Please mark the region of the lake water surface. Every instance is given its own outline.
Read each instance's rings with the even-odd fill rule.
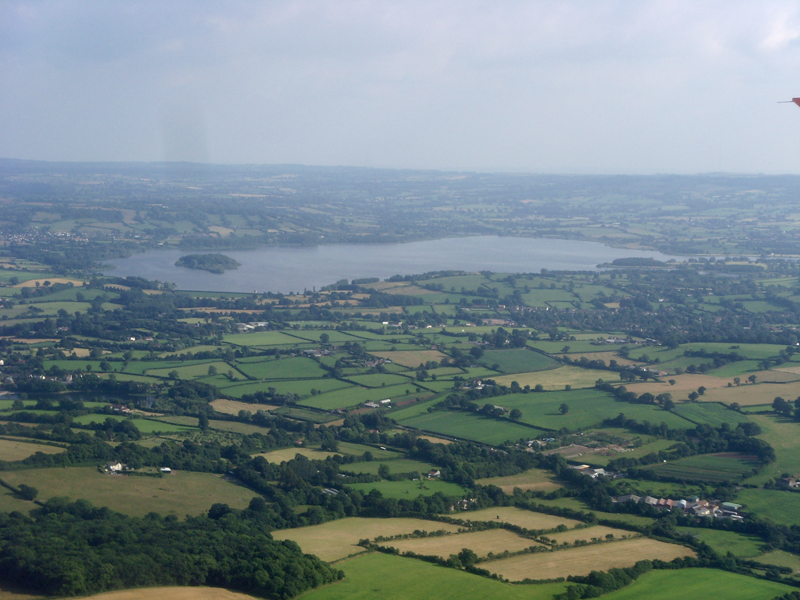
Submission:
[[[178,257],[194,252],[175,250],[154,250],[124,258],[107,261],[115,267],[104,273],[120,277],[137,276],[176,284],[179,289],[195,290],[251,292],[300,292],[334,283],[339,280],[372,277],[384,278],[441,270],[451,270],[538,273],[541,269],[558,270],[596,270],[598,264],[626,257],[650,257],[665,261],[675,257],[656,252],[609,247],[600,243],[552,239],[483,236],[444,239],[396,244],[335,244],[310,247],[271,246],[245,251],[226,251],[222,252],[241,263],[241,267],[220,275],[174,266]]]

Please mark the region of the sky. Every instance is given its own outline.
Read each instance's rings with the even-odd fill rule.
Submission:
[[[217,163],[294,164],[548,173],[800,173],[800,106],[776,103],[800,95],[800,3],[794,1],[500,0],[344,0],[326,1],[84,0],[0,0],[0,157],[61,161],[188,161]]]

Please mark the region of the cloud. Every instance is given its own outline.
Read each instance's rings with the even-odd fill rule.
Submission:
[[[224,162],[290,162],[409,167],[588,172],[798,171],[796,143],[800,116],[774,101],[800,95],[800,10],[791,2],[514,1],[273,1],[266,3],[192,1],[61,1],[19,2],[0,2],[0,126],[10,134],[0,139],[0,155],[52,159],[154,160],[178,157]]]

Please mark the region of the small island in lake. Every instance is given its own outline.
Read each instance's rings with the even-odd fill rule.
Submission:
[[[192,254],[181,257],[176,261],[175,265],[192,269],[205,270],[217,274],[222,274],[226,270],[232,270],[237,268],[242,264],[224,254],[215,253],[213,254]]]

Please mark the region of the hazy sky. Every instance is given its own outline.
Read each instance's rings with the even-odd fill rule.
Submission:
[[[800,96],[800,3],[793,1],[511,1],[336,1],[68,0],[0,0],[0,157],[57,160],[187,160],[223,163],[282,163],[570,173],[760,172],[800,173],[800,107],[775,102]]]

